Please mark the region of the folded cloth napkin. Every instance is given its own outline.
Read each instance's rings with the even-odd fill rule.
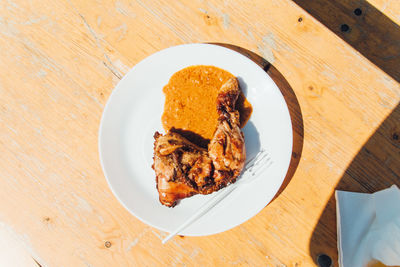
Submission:
[[[356,267],[373,266],[373,263],[382,263],[388,266],[400,266],[400,191],[398,187],[394,185],[392,187],[372,194],[347,192],[343,191],[336,191],[337,221],[339,264],[340,267]]]

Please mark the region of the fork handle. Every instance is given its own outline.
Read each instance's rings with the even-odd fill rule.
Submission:
[[[162,240],[162,244],[164,244],[169,240],[180,232],[206,213],[221,201],[227,196],[236,188],[236,184],[232,184],[232,185],[227,187],[219,192],[202,206],[190,217],[181,225],[167,236],[166,238]]]

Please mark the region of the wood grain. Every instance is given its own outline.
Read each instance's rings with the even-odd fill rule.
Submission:
[[[0,1],[0,150],[0,193],[3,197],[0,207],[0,222],[18,238],[33,258],[43,266],[229,266],[313,266],[317,253],[326,253],[336,261],[336,235],[332,194],[337,185],[342,189],[372,191],[398,181],[399,144],[394,135],[399,133],[398,123],[399,83],[295,3],[289,0],[249,1],[165,1],[104,1],[100,0],[22,1]],[[127,212],[112,195],[102,173],[97,152],[97,133],[103,108],[114,86],[127,71],[146,56],[169,46],[195,42],[212,42],[233,44],[258,54],[274,66],[291,87],[301,110],[302,124],[294,123],[294,132],[304,133],[301,157],[294,175],[281,194],[255,217],[230,231],[207,237],[177,237],[164,246],[159,240],[167,235],[142,223]],[[397,24],[399,8],[397,1],[368,1]],[[378,174],[377,170],[383,170],[377,179],[371,175]]]
[[[400,26],[397,24],[367,1],[363,0],[356,1],[352,0],[329,1],[325,0],[294,0],[297,4],[303,8],[358,51],[364,56],[396,80],[400,82],[400,70],[392,66],[400,66],[400,47],[399,43],[400,37]],[[399,8],[400,4],[397,2]]]

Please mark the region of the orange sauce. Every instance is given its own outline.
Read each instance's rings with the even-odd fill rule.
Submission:
[[[185,68],[175,73],[170,79],[168,83],[163,89],[165,96],[164,112],[162,116],[162,123],[166,132],[173,128],[191,141],[205,148],[216,130],[218,115],[216,107],[216,99],[220,88],[229,78],[234,77],[232,74],[222,69],[212,66],[197,65]],[[252,107],[242,92],[238,99],[236,106],[240,113],[241,127],[244,127],[251,115]]]

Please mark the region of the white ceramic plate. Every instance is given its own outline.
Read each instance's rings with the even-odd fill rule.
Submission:
[[[212,65],[226,70],[238,77],[241,88],[254,108],[251,118],[243,130],[245,137],[247,157],[251,159],[262,147],[272,156],[273,164],[263,173],[261,179],[239,187],[209,212],[182,232],[183,235],[198,236],[214,234],[233,228],[254,216],[270,202],[283,182],[289,165],[292,149],[292,126],[287,106],[280,91],[274,82],[261,68],[248,58],[232,50],[220,46],[207,44],[189,44],[172,47],[158,52],[148,57],[132,68],[118,84],[112,93],[104,110],[99,131],[99,150],[101,162],[105,176],[114,194],[127,210],[144,222],[163,231],[171,232],[193,213],[213,195],[197,195],[183,200],[174,208],[168,208],[159,203],[154,172],[151,167],[153,151],[153,135],[155,131],[163,132],[161,118],[164,102],[163,87],[174,73],[188,66],[195,65]]]

